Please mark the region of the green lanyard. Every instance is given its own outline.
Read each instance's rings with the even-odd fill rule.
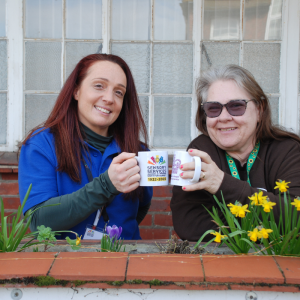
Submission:
[[[251,187],[251,185],[249,175],[251,169],[256,159],[260,146],[260,141],[258,141],[250,154],[248,158],[247,165],[247,181]],[[230,170],[232,176],[240,180],[240,177],[238,173],[236,165],[232,157],[226,153],[226,156],[227,160]]]

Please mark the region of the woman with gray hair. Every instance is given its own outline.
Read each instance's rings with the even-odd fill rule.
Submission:
[[[279,203],[278,189],[274,189],[276,181],[280,179],[289,182],[289,190],[291,197],[300,196],[300,139],[297,135],[272,124],[270,105],[267,97],[250,72],[243,68],[236,65],[228,65],[209,69],[201,75],[196,84],[198,107],[196,119],[196,127],[203,133],[192,141],[187,149],[190,155],[200,157],[202,161],[200,181],[194,184],[182,187],[174,186],[171,204],[174,228],[181,239],[196,241],[209,229],[218,229],[206,209],[211,211],[215,203],[213,194],[221,201],[221,191],[227,204],[233,203],[237,200],[243,205],[250,203],[248,197],[262,189],[271,201]],[[181,172],[180,176],[185,179],[193,178],[194,170],[194,162],[180,165]],[[273,207],[275,216],[279,215],[279,204]]]

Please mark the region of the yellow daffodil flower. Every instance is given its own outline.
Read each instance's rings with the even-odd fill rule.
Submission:
[[[230,212],[235,215],[238,213],[238,206],[231,203],[226,206],[230,207]]]
[[[269,211],[274,208],[271,206],[274,206],[277,204],[275,202],[271,202],[271,201],[264,200],[263,204],[261,205],[264,207],[264,211],[267,212],[271,212]]]
[[[76,239],[76,246],[80,245],[81,241],[81,238],[82,236],[79,237],[79,235]]]
[[[300,200],[295,198],[293,203],[292,201],[291,204],[295,206],[297,209],[297,211],[300,211]]]
[[[289,188],[288,184],[291,182],[286,182],[283,180],[284,181],[280,181],[276,182],[276,186],[273,188],[275,189],[279,188],[280,192],[282,193],[287,191],[287,188]]]
[[[239,206],[238,213],[238,217],[243,218],[245,217],[245,213],[247,212],[251,212],[248,210],[247,211],[248,205],[249,204],[247,204],[243,206]]]
[[[220,243],[223,238],[228,236],[226,235],[222,235],[218,232],[215,232],[210,234],[217,236],[216,237],[214,240],[215,242]]]
[[[252,231],[247,231],[249,232],[248,235],[253,242],[256,242],[259,237],[260,234],[257,228],[253,228],[255,229]]]
[[[254,193],[251,197],[247,197],[252,201],[251,204],[252,205],[257,205],[255,206],[259,205],[258,197],[258,193]]]
[[[230,204],[226,205],[231,208],[230,209],[231,213],[235,215],[237,217],[239,217],[244,218],[245,216],[245,212],[249,212],[251,211],[247,210],[248,206],[248,204],[247,204],[243,206],[239,203],[237,204],[239,205],[234,205],[230,203]]]
[[[260,235],[262,235],[257,237],[261,238],[261,236],[265,239],[267,239],[269,237],[269,233],[273,232],[273,230],[269,229],[262,228],[259,232]]]

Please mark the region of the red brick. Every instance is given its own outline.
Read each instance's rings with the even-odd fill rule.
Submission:
[[[3,173],[2,176],[2,180],[18,180],[18,173]]]
[[[141,238],[146,240],[159,239],[169,239],[169,230],[167,229],[152,229],[140,228],[140,232]]]
[[[15,198],[3,197],[4,207],[6,209],[17,209],[20,205],[20,200],[19,198]]]
[[[170,186],[161,186],[157,187],[153,187],[153,197],[171,197],[172,195],[172,188],[174,187]]]
[[[18,173],[18,168],[14,168],[13,171],[13,173]]]
[[[12,183],[1,182],[0,185],[0,195],[18,195],[19,193],[18,182]]]
[[[12,173],[13,171],[13,169],[11,168],[6,168],[0,167],[0,173]]]
[[[151,226],[152,224],[152,215],[147,214],[143,220],[139,225],[142,226]]]
[[[173,226],[172,217],[171,215],[160,214],[156,214],[154,217],[154,223],[155,225],[166,226]]]
[[[274,257],[281,269],[284,273],[287,285],[288,284],[299,284],[300,282],[300,258],[298,257]]]
[[[170,200],[152,200],[151,202],[151,206],[149,210],[151,212],[156,212],[154,211],[163,212],[169,212],[171,211],[170,206]]]

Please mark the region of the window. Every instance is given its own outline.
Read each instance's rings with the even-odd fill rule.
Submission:
[[[300,127],[297,97],[300,104],[299,63],[299,16],[300,2],[296,0],[285,2],[281,0],[71,0],[0,0],[0,151],[17,151],[17,141],[21,141],[30,129],[46,120],[53,106],[61,87],[78,61],[83,57],[92,53],[111,53],[121,56],[129,65],[133,73],[146,124],[148,129],[150,148],[157,149],[185,149],[191,140],[199,134],[195,126],[195,117],[197,106],[194,83],[201,72],[211,66],[222,65],[231,63],[240,65],[251,71],[270,99],[274,122],[298,130]]]

